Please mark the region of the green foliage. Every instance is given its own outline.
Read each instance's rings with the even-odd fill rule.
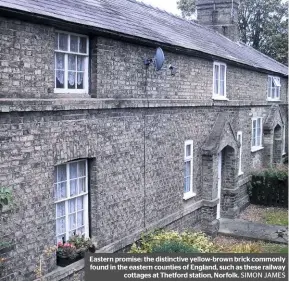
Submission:
[[[237,244],[233,245],[231,249],[230,250],[231,253],[260,253],[262,252],[262,248],[260,244],[258,243],[239,243],[241,244]]]
[[[193,16],[196,10],[195,0],[178,0],[177,3],[177,7],[180,11],[181,9],[182,17],[189,19]]]
[[[71,236],[68,241],[68,243],[69,243],[75,246],[77,250],[78,249],[83,248],[87,248],[91,246],[92,244],[92,243],[91,239],[87,238],[83,237],[85,236],[76,235],[78,234]]]
[[[162,230],[142,235],[139,245],[133,244],[131,248],[130,253],[150,253],[155,250],[156,246],[160,246],[168,242],[178,242],[185,245],[198,250],[200,253],[214,252],[217,250],[215,246],[208,238],[204,233],[200,232],[193,233],[188,231],[181,233],[174,231],[167,231]]]
[[[252,178],[251,182],[248,186],[248,192],[250,199],[251,203],[260,205],[271,206],[275,206],[288,207],[288,170],[287,166],[278,166],[267,169],[260,170],[252,173]]]
[[[239,13],[239,26],[241,41],[284,64],[288,64],[288,1],[274,0],[240,0]],[[181,11],[183,17],[188,18],[192,17],[195,12],[195,0],[180,0],[177,2],[177,6]]]
[[[270,243],[264,243],[262,246],[262,253],[288,253],[288,244],[287,246],[285,245]]]
[[[199,253],[199,250],[197,249],[193,246],[188,245],[188,244],[181,241],[175,240],[171,240],[163,242],[161,244],[153,246],[152,249],[152,253]]]
[[[266,211],[265,216],[265,220],[267,224],[280,225],[288,226],[288,211],[284,210],[274,210],[272,211]]]
[[[3,208],[3,207],[10,204],[12,198],[12,194],[10,189],[6,188],[0,187],[0,212]]]

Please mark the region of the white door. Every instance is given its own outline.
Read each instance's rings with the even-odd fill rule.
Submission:
[[[217,206],[217,217],[215,218],[219,219],[221,215],[221,186],[222,178],[221,180],[222,172],[222,153],[221,151],[218,155],[218,194],[219,202]]]

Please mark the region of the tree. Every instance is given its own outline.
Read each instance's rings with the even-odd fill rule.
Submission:
[[[239,13],[239,20],[240,40],[246,44],[258,50],[284,64],[288,64],[288,17],[288,1],[276,0],[240,0]],[[194,14],[196,9],[195,0],[179,0],[177,3],[178,9],[182,10],[182,16],[186,18],[191,18]]]

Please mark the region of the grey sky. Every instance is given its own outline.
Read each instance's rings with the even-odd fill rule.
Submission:
[[[177,0],[137,0],[151,5],[167,11],[174,14],[180,15],[180,11],[177,8],[177,3],[176,5]]]

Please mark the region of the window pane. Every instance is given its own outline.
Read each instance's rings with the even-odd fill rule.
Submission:
[[[79,181],[79,193],[87,192],[86,191],[86,178],[84,177],[85,178],[80,178]]]
[[[77,214],[77,227],[82,227],[84,224],[83,215],[83,211],[79,212]]]
[[[186,157],[191,156],[191,145],[187,145],[186,148]]]
[[[65,217],[61,218],[56,220],[56,231],[57,235],[59,235],[65,233]]]
[[[65,234],[62,234],[58,236],[57,239],[57,243],[62,242],[63,244],[63,241],[66,241]]]
[[[85,161],[81,161],[79,162],[78,163],[78,174],[79,178],[81,176],[85,176],[86,174],[86,163]]]
[[[65,202],[61,202],[63,203],[57,203],[56,206],[56,217],[59,218],[57,217],[61,217],[65,216]]]
[[[85,230],[83,226],[82,228],[77,229],[76,232],[78,235],[84,235]]]
[[[66,34],[59,33],[59,50],[68,51],[68,35]]]
[[[76,215],[75,213],[70,215],[69,216],[69,230],[75,230],[76,228]]]
[[[68,207],[69,213],[73,213],[76,212],[76,199],[71,199],[73,200],[69,200],[68,205]]]
[[[62,182],[57,185],[57,189],[56,200],[60,200],[65,198],[67,197],[66,194],[66,182]]]
[[[83,37],[80,37],[80,41],[79,44],[80,44],[79,48],[79,52],[82,53],[87,53],[87,46],[86,42],[87,44],[87,39]]]
[[[78,37],[73,35],[70,35],[70,51],[73,52],[78,52]]]
[[[55,87],[58,88],[64,88],[64,71],[57,70],[55,76],[56,76],[55,81]]]
[[[55,68],[59,70],[64,70],[64,54],[62,53],[55,53],[56,60],[55,65],[56,63]]]
[[[190,175],[189,177],[185,177],[185,186],[184,191],[185,193],[190,191]]]
[[[75,77],[76,73],[74,72],[68,72],[68,88],[71,89],[75,89]]]
[[[77,89],[84,89],[84,82],[83,84],[84,73],[77,73]]]
[[[76,69],[76,55],[68,55],[68,70],[75,71]]]
[[[58,174],[57,179],[58,182],[65,181],[66,181],[66,165],[59,165],[58,167],[57,165],[57,170]]]
[[[71,180],[70,183],[70,195],[71,197],[76,195],[78,194],[77,179],[73,180]]]
[[[222,65],[220,67],[220,80],[224,81],[225,79],[225,67],[226,66]]]
[[[81,56],[77,56],[77,71],[84,71],[84,63],[85,57]]]
[[[78,211],[83,210],[84,206],[83,205],[83,195],[82,197],[78,197],[77,200],[77,209]]]
[[[70,163],[69,167],[70,171],[70,179],[74,179],[77,178],[78,174],[77,176],[77,162],[72,162],[74,163]]]
[[[224,82],[222,79],[220,82],[220,95],[223,96],[225,95]]]
[[[190,168],[191,164],[190,166],[191,162],[190,161],[186,161],[188,162],[185,162],[185,177],[188,177],[190,174]]]

